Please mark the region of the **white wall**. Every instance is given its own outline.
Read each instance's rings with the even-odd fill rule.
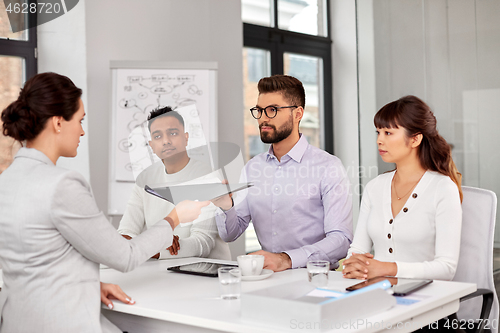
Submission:
[[[495,97],[500,88],[500,20],[500,2],[489,0],[481,1],[459,0],[357,0],[359,19],[366,18],[372,10],[372,25],[365,21],[358,23],[359,60],[360,105],[368,101],[372,107],[361,107],[361,126],[369,127],[368,120],[382,106],[405,95],[412,94],[421,98],[429,104],[437,118],[439,133],[454,146],[452,153],[458,168],[463,174],[463,185],[482,187],[500,193],[500,183],[495,171],[496,161],[500,160],[500,153],[496,147],[496,133],[492,127],[498,124],[498,101]],[[363,165],[375,162],[370,150],[375,150],[374,135],[366,130],[361,132],[361,158]],[[378,159],[378,172],[394,168]],[[500,246],[500,227],[495,235],[496,246]]]
[[[373,120],[375,114],[377,110],[375,54],[375,44],[374,27],[373,4],[371,0],[369,1],[357,1],[357,32],[358,46],[358,69],[359,73],[358,77],[359,93],[363,95],[359,99],[359,132],[360,154],[361,188],[363,189],[369,181],[378,175],[378,152],[375,141],[376,135]]]
[[[90,170],[92,188],[100,209],[107,213],[108,203],[108,168],[110,131],[111,87],[109,64],[111,60],[166,61],[218,61],[218,116],[219,141],[233,142],[243,148],[243,116],[241,112],[243,105],[242,70],[242,26],[239,0],[145,0],[141,1],[127,0],[86,0],[85,4],[86,8],[87,64],[88,74],[88,98],[87,111],[89,116]],[[244,252],[244,238],[231,244],[233,256]],[[114,224],[118,224],[118,219],[114,219]]]
[[[331,32],[333,43],[332,47],[333,69],[333,74],[334,148],[335,155],[341,159],[348,172],[353,195],[353,218],[354,226],[356,225],[359,212],[360,195],[359,178],[359,140],[358,117],[358,98],[357,65],[356,20],[356,6],[355,1],[345,0],[332,0],[331,5]]]
[[[455,147],[453,152],[455,161],[459,169],[463,170],[467,158],[464,154],[463,115],[463,92],[471,90],[495,89],[500,88],[500,66],[497,60],[500,53],[500,23],[497,18],[500,13],[500,5],[499,1],[439,0],[407,0],[403,1],[391,0],[358,0],[359,8],[369,4],[373,6],[375,66],[376,76],[376,110],[387,103],[408,94],[413,94],[425,100],[433,109],[438,120],[439,132]],[[365,99],[365,91],[360,90],[360,98]],[[359,73],[361,82],[365,77],[364,71]],[[379,160],[380,171],[384,170],[384,164]],[[360,37],[360,46],[367,42]],[[470,174],[464,174],[465,184]]]
[[[51,21],[37,27],[38,43],[38,72],[55,72],[62,75],[68,76],[75,84],[75,85],[83,90],[82,99],[88,115],[86,56],[85,21],[85,1],[80,1],[78,5],[65,14]],[[73,158],[66,158],[62,157],[58,160],[57,165],[66,168],[76,170],[82,174],[88,181],[90,178],[89,155],[89,115],[83,123],[84,130],[88,134],[81,138],[77,157]]]

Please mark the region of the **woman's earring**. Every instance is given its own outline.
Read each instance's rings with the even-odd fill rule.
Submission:
[[[59,134],[61,131],[62,130],[58,130]]]

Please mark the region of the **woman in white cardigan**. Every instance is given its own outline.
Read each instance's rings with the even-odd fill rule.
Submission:
[[[451,280],[455,273],[459,255],[462,217],[461,204],[461,176],[457,171],[451,155],[450,145],[439,134],[436,128],[436,118],[426,103],[414,96],[406,96],[381,108],[375,116],[374,121],[377,132],[377,144],[381,158],[388,163],[395,163],[397,167],[394,171],[380,175],[368,183],[363,193],[359,218],[354,238],[348,253],[348,258],[344,262],[343,276],[347,278],[367,279],[377,276],[391,276],[407,278],[418,278]],[[370,254],[373,246],[374,255]]]

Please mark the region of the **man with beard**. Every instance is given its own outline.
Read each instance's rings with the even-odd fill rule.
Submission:
[[[305,267],[309,260],[328,260],[333,268],[338,267],[338,260],[346,256],[352,237],[352,206],[349,184],[344,167],[338,158],[320,149],[308,144],[305,136],[299,133],[299,124],[304,113],[305,101],[305,93],[302,83],[294,77],[283,75],[276,75],[260,79],[258,86],[259,93],[257,105],[250,110],[258,121],[262,141],[271,144],[268,152],[257,155],[246,164],[241,181],[253,183],[254,187],[235,195],[234,200],[229,196],[224,196],[213,203],[221,208],[216,215],[217,225],[221,238],[227,242],[233,241],[241,235],[252,221],[259,241],[263,250],[253,253],[265,256],[264,268],[280,271],[290,268]]]

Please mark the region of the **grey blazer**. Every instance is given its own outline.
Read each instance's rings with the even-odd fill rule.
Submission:
[[[174,234],[167,220],[160,222],[132,240],[126,240],[116,231],[96,205],[90,187],[83,177],[76,172],[57,167],[42,153],[34,149],[22,148],[9,168],[0,175],[0,264],[3,268],[4,287],[0,293],[1,332],[51,332],[121,332],[100,314],[100,294],[99,263],[124,272],[132,270],[163,248],[170,246]]]

